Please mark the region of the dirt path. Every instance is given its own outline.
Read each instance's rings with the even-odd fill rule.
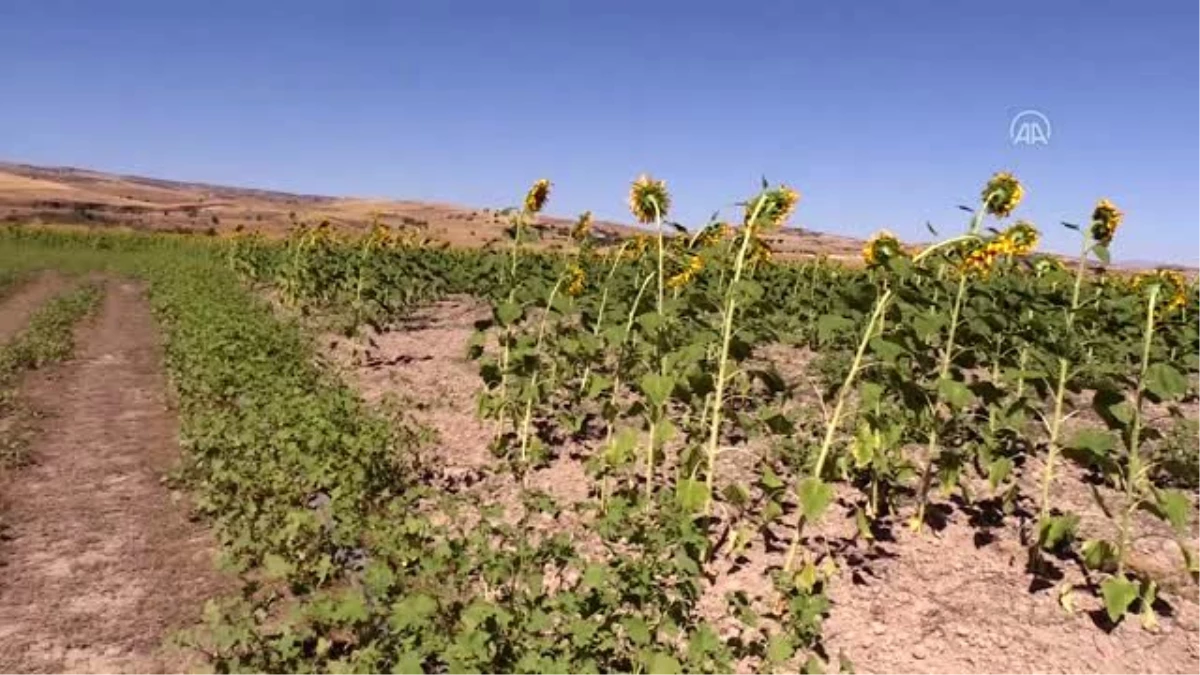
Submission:
[[[0,344],[5,344],[27,325],[33,313],[41,306],[64,289],[67,284],[66,280],[57,273],[48,272],[39,274],[29,281],[18,282],[19,286],[5,299],[0,304]]]
[[[168,672],[188,667],[183,653],[162,651],[163,639],[199,618],[204,600],[221,590],[213,563],[214,546],[205,529],[187,519],[187,506],[159,482],[177,454],[177,422],[167,406],[156,325],[139,286],[113,280],[97,317],[78,329],[76,358],[58,367],[34,373],[25,381],[24,394],[31,405],[48,416],[31,448],[35,464],[11,476],[2,492],[5,521],[10,525],[0,544],[0,671]]]

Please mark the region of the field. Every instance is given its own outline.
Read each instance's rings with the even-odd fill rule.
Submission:
[[[379,217],[359,227],[301,217],[284,232],[229,227],[211,234],[13,223],[0,230],[0,665],[6,671],[572,672],[1194,672],[1200,665],[1197,583],[1199,300],[1195,281],[1172,270],[1109,271],[1110,250],[1137,233],[1110,202],[1081,206],[1077,259],[1038,254],[1039,230],[1018,218],[1025,191],[1011,174],[988,179],[958,232],[932,231],[920,247],[881,232],[853,265],[823,257],[795,261],[771,249],[799,205],[795,190],[764,183],[734,220],[689,231],[672,226],[666,184],[642,176],[630,186],[630,214],[642,227],[598,231],[588,215],[549,227],[542,220],[553,186],[539,180],[515,208],[495,212],[496,234],[468,249]]]

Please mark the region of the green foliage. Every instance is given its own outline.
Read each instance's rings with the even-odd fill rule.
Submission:
[[[100,284],[86,283],[51,299],[35,311],[24,328],[0,348],[0,415],[11,415],[15,399],[17,381],[21,373],[64,360],[70,356],[74,347],[74,326],[96,307],[104,292]],[[17,425],[9,424],[0,433],[0,468],[19,466],[27,461],[27,438]],[[14,283],[21,276],[14,274],[7,277],[0,277],[0,294],[4,289],[4,284]]]
[[[1127,287],[1006,256],[981,275],[967,265],[978,248],[997,240],[981,233],[977,214],[967,236],[865,270],[819,261],[772,264],[757,225],[735,229],[716,222],[694,236],[644,237],[611,245],[584,239],[565,256],[535,252],[527,246],[543,232],[529,213],[514,214],[507,251],[453,251],[378,227],[365,237],[344,237],[327,226],[300,226],[281,243],[250,235],[202,243],[162,237],[8,231],[7,240],[63,265],[103,267],[146,278],[166,339],[168,369],[178,394],[186,459],[176,479],[192,491],[245,585],[236,596],[209,605],[207,628],[190,637],[220,671],[527,671],[718,672],[745,665],[762,670],[823,671],[819,631],[830,606],[824,587],[838,569],[837,553],[810,544],[801,527],[846,507],[865,539],[903,508],[922,513],[927,499],[981,483],[1011,511],[1034,454],[1051,461],[1061,448],[1128,494],[1128,509],[1147,509],[1177,528],[1187,520],[1191,496],[1163,486],[1148,448],[1170,448],[1141,423],[1146,400],[1176,410],[1195,400],[1196,302],[1187,302],[1143,332],[1143,303]],[[491,302],[492,312],[468,347],[481,372],[480,415],[495,422],[498,465],[522,482],[568,447],[581,455],[594,482],[570,515],[584,526],[586,543],[546,524],[568,508],[528,488],[516,513],[499,514],[482,497],[437,493],[424,484],[421,447],[426,431],[407,421],[384,420],[319,366],[297,315],[333,313],[348,330],[394,322],[414,307],[449,293],[469,293]],[[771,596],[755,601],[734,593],[719,628],[702,601],[717,566],[778,544],[788,538],[787,562],[772,574]],[[1153,598],[1153,582],[1126,573],[1129,526],[1118,541],[1088,540],[1078,548],[1084,563],[1104,577],[1100,592],[1113,620]],[[1036,523],[1035,547],[1065,552],[1082,533],[1078,516],[1047,510]],[[1063,444],[1055,434],[1086,388],[1109,429],[1082,429]],[[777,342],[815,356],[803,377],[784,376],[761,348]],[[261,291],[298,311],[275,313]],[[1039,418],[1055,428],[1044,436],[1030,427]]]

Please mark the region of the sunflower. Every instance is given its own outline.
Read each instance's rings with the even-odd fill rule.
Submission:
[[[1033,268],[1037,276],[1042,276],[1056,271],[1060,271],[1064,269],[1063,264],[1056,258],[1044,255],[1036,258],[1033,263]]]
[[[982,197],[985,209],[990,214],[1000,218],[1008,217],[1021,201],[1024,195],[1024,189],[1015,176],[1007,172],[997,172],[988,182],[982,192]]]
[[[1009,245],[1011,255],[1025,256],[1031,253],[1038,245],[1040,238],[1040,233],[1033,224],[1023,220],[1020,220],[1005,230],[1001,236]]]
[[[550,194],[551,184],[548,179],[538,179],[531,187],[527,193],[524,200],[524,209],[527,214],[537,214],[542,210]]]
[[[670,205],[670,197],[666,188],[665,181],[656,180],[643,173],[632,183],[629,195],[629,205],[631,212],[638,222],[645,224],[653,223],[666,216]]]
[[[1091,229],[1090,231],[1092,239],[1103,246],[1109,246],[1123,218],[1124,214],[1110,201],[1102,198],[1097,204],[1093,212]]]
[[[774,253],[773,249],[760,238],[754,236],[750,243],[750,249],[747,256],[747,260],[752,263],[770,264],[773,259]]]
[[[905,255],[905,252],[898,238],[887,230],[881,230],[871,237],[862,250],[862,254],[864,262],[868,268],[883,267],[892,257]]]
[[[701,248],[705,248],[713,246],[731,235],[733,231],[732,226],[725,222],[713,222],[706,226],[696,237],[694,241],[694,247]]]
[[[962,271],[968,274],[975,274],[981,276],[987,276],[993,267],[999,254],[992,242],[986,245],[980,246],[968,253],[962,264]]]
[[[643,256],[653,242],[652,238],[647,235],[641,234],[634,236],[631,246],[626,249],[625,256],[632,260],[635,260]]]
[[[576,242],[580,242],[588,238],[591,233],[593,222],[593,216],[591,211],[586,211],[580,216],[570,232],[570,238]]]
[[[570,279],[566,290],[567,294],[575,298],[583,292],[586,281],[586,273],[578,264],[574,264],[568,271]]]
[[[797,191],[785,185],[764,192],[760,197],[746,204],[745,221],[748,225],[755,208],[758,208],[758,214],[759,222],[771,229],[781,227],[794,211],[801,195]],[[762,206],[758,206],[758,200],[762,200]]]
[[[683,270],[669,278],[666,283],[669,288],[679,288],[692,282],[703,269],[703,259],[698,255],[690,255]]]
[[[1150,272],[1143,272],[1134,276],[1131,286],[1136,291],[1146,290],[1152,285],[1157,284],[1160,288],[1160,296],[1166,299],[1164,313],[1168,313],[1181,308],[1187,304],[1187,299],[1189,294],[1187,281],[1183,274],[1175,270],[1160,269]]]
[[[394,236],[390,227],[380,221],[376,220],[373,224],[371,232],[368,236],[367,247],[389,248],[395,243]]]

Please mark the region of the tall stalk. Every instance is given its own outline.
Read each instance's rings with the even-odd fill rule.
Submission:
[[[609,296],[611,283],[625,250],[630,245],[627,240],[617,250],[605,282],[592,331],[593,336],[598,336],[603,326],[604,313]],[[581,395],[586,391],[591,371],[591,363],[587,363],[582,377],[579,391]]]
[[[928,494],[932,481],[932,469],[937,453],[938,430],[937,426],[941,411],[941,395],[937,392],[932,409],[932,416],[920,486],[918,510],[911,524],[914,530],[920,530],[924,522],[928,499]],[[936,382],[940,384],[948,375],[955,343],[955,337],[967,285],[968,273],[964,270],[960,276],[951,313],[946,343],[937,374]]]
[[[748,221],[744,227],[741,245],[735,259],[733,276],[727,288],[723,323],[721,348],[718,358],[718,368],[713,399],[713,408],[706,454],[707,458],[705,512],[711,507],[711,503],[715,474],[715,465],[718,452],[720,429],[723,417],[722,411],[728,364],[728,356],[734,324],[737,288],[743,272],[746,255],[753,237],[755,236],[754,229],[766,199],[766,195],[761,195],[758,199]]]
[[[522,467],[526,467],[533,404],[537,394],[537,388],[539,383],[540,367],[534,369],[531,377],[529,393],[526,398],[526,404],[519,433],[520,437],[520,456]],[[535,352],[540,358],[540,352],[544,337],[547,318],[565,276],[560,275],[549,297],[546,310],[541,318],[535,344]]]
[[[1129,435],[1128,455],[1124,480],[1126,497],[1121,519],[1117,552],[1118,564],[1117,578],[1124,578],[1129,540],[1131,514],[1137,506],[1137,488],[1143,470],[1140,449],[1140,437],[1142,425],[1142,407],[1155,323],[1155,310],[1160,288],[1155,285],[1150,288],[1140,364]]]
[[[1050,494],[1055,468],[1061,449],[1058,439],[1062,426],[1066,388],[1069,378],[1071,365],[1069,359],[1061,353],[1058,358],[1059,366],[1055,389],[1053,412],[1048,431],[1048,452],[1044,469],[1043,480],[1039,510],[1039,523],[1049,515],[1050,503]],[[1092,249],[1092,242],[1090,236],[1085,234],[1082,238],[1081,249],[1077,263],[1071,300],[1066,316],[1067,340],[1071,337],[1078,308],[1082,282],[1088,256]]]

